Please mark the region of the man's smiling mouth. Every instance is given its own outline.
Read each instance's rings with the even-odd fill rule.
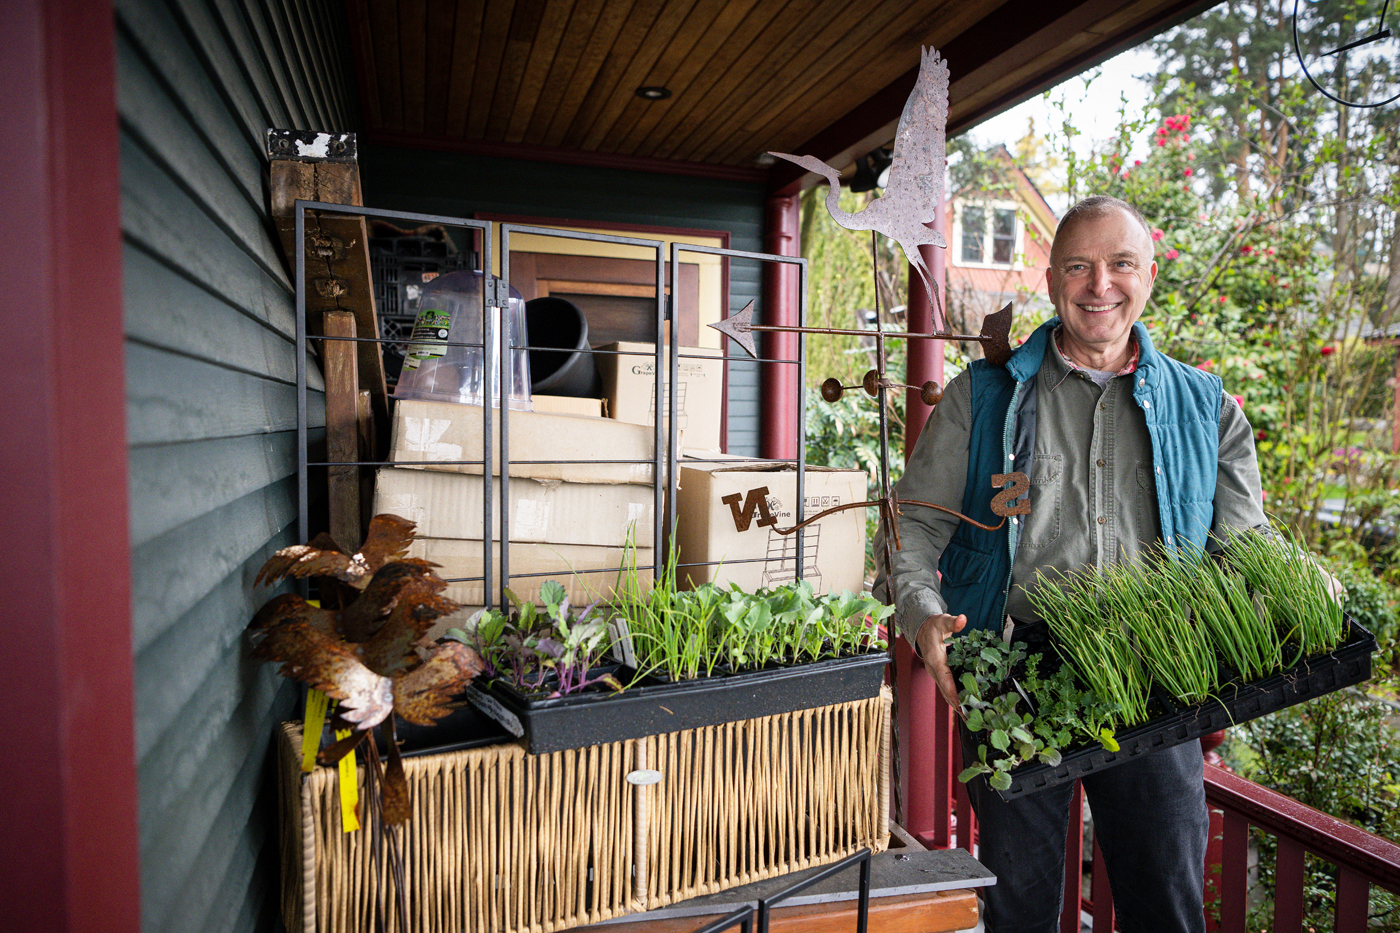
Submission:
[[[1084,311],[1088,313],[1101,313],[1113,310],[1121,306],[1122,302],[1103,305],[1088,305],[1080,304],[1079,307]]]

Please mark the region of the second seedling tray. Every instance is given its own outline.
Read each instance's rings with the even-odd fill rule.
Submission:
[[[1255,682],[1223,685],[1218,698],[1168,713],[1115,735],[1120,749],[1114,753],[1097,744],[1064,753],[1060,764],[1053,766],[1040,763],[1026,764],[1010,772],[1011,786],[997,794],[1008,800],[1099,772],[1156,750],[1174,746],[1368,680],[1371,675],[1371,657],[1378,644],[1374,636],[1348,616],[1348,635],[1333,652],[1301,662],[1293,667]]]

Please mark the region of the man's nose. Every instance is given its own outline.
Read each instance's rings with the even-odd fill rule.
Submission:
[[[1104,295],[1111,286],[1109,270],[1106,264],[1094,264],[1091,268],[1089,286],[1092,294],[1099,296]]]

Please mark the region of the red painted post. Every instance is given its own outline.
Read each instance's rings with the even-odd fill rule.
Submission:
[[[1366,933],[1368,922],[1369,883],[1363,875],[1344,866],[1339,865],[1335,909],[1335,933]]]
[[[932,784],[932,802],[934,806],[933,825],[934,848],[949,848],[952,844],[951,823],[955,802],[955,789],[956,777],[961,771],[961,751],[956,723],[953,711],[939,693],[934,689],[933,707],[934,749]],[[924,675],[932,687],[932,680]]]
[[[1228,931],[1245,931],[1247,885],[1248,835],[1248,821],[1242,816],[1228,810],[1224,814],[1224,834],[1222,852],[1221,927]]]
[[[1209,933],[1218,933],[1222,928],[1220,922],[1221,879],[1223,855],[1224,812],[1214,807],[1208,809],[1209,819],[1209,831],[1205,860],[1205,871],[1203,900],[1206,928]]]
[[[1082,891],[1083,798],[1082,787],[1076,782],[1070,807],[1064,865],[1065,885],[1060,927],[1061,933],[1077,933],[1080,929],[1080,918]]]
[[[1273,933],[1301,933],[1304,909],[1304,875],[1305,849],[1300,842],[1280,836],[1276,838],[1278,844],[1276,864]]]
[[[916,387],[929,380],[944,384],[944,341],[926,340],[909,340],[907,351],[907,384]],[[910,332],[931,332],[933,328],[931,303],[917,272],[911,267],[907,272],[909,284],[906,311],[906,329]],[[906,412],[905,445],[906,455],[911,451],[931,411],[921,400],[917,389],[906,390]],[[945,251],[936,247],[918,247],[938,288],[945,293]],[[933,225],[935,229],[943,229],[942,212],[939,212],[939,221]]]
[[[798,357],[799,334],[784,332],[761,332],[761,367],[762,411],[760,441],[760,456],[776,459],[795,459],[797,455],[798,421],[798,394],[803,389],[798,383],[798,368],[795,363]],[[798,326],[799,297],[798,270],[789,264],[765,262],[763,266],[763,295],[762,324]],[[800,256],[800,233],[799,198],[795,196],[772,196],[766,201],[764,246],[766,252],[784,256]]]
[[[1,372],[0,473],[6,480],[9,530],[0,546],[6,580],[0,587],[0,668],[5,677],[0,716],[23,729],[0,775],[0,867],[7,929],[51,933],[135,933],[140,927],[138,799],[134,723],[122,275],[121,200],[113,4],[64,0],[8,0],[0,5],[0,82],[6,90],[0,108],[0,161],[5,167],[5,195],[0,230],[0,274],[7,339],[20,352]]]
[[[1091,886],[1093,929],[1097,931],[1113,931],[1115,922],[1114,905],[1111,888],[1104,859],[1096,837],[1093,844],[1093,857]]]
[[[955,789],[957,840],[958,847],[965,849],[969,854],[974,854],[977,838],[976,819],[972,809],[966,787],[967,786],[957,781]],[[961,760],[960,751],[953,750],[955,764]]]

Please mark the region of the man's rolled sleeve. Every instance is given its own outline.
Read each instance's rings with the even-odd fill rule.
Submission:
[[[969,380],[962,374],[952,380],[919,437],[896,489],[902,510],[899,523],[901,549],[893,552],[893,574],[889,591],[896,606],[896,619],[900,631],[912,645],[923,622],[931,615],[945,612],[947,607],[939,591],[938,562],[960,519],[927,507],[905,504],[905,500],[921,500],[961,511],[965,489],[969,448],[970,394]]]
[[[1268,526],[1262,506],[1262,487],[1255,445],[1254,431],[1238,402],[1229,393],[1222,393],[1222,400],[1219,435],[1219,459],[1214,506],[1213,532],[1218,534],[1225,531]]]

